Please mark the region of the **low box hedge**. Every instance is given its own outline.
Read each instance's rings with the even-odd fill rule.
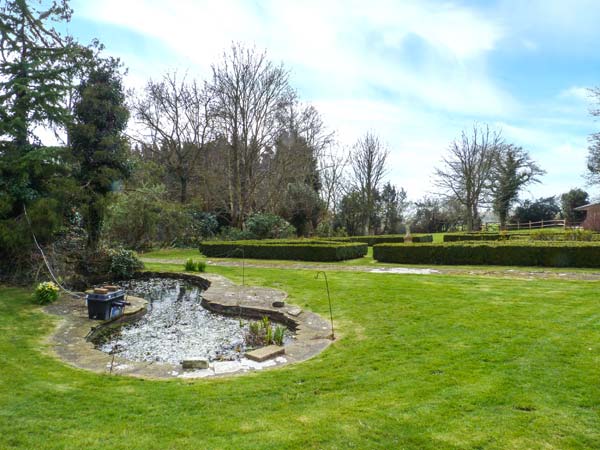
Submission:
[[[385,243],[404,243],[405,239],[405,235],[375,235],[373,236],[362,236],[350,237],[351,241],[356,242],[360,242],[367,243],[367,245],[372,246]],[[412,243],[422,243],[433,242],[433,235],[412,235]]]
[[[457,265],[495,265],[518,266],[573,267],[600,267],[600,243],[588,242],[539,242],[517,241],[501,241],[493,242],[471,243],[467,242],[435,244],[402,245],[394,244],[381,244],[374,247],[374,259],[381,262],[412,264]]]
[[[313,240],[262,240],[258,241],[210,241],[202,242],[199,247],[200,252],[209,257],[236,258],[245,257],[245,258],[314,261],[326,262],[331,261],[337,261],[360,258],[367,254],[368,249],[367,244],[347,242],[328,242]]]
[[[455,233],[451,234],[445,234],[443,237],[443,242],[452,242],[475,241],[494,241],[505,240],[510,239],[510,235],[506,234],[494,233]]]
[[[404,243],[405,235],[372,235],[368,236],[357,236],[333,238],[323,238],[323,240],[337,242],[356,242],[365,243],[369,246],[385,243]],[[414,243],[422,243],[433,242],[433,235],[413,235],[412,238]]]
[[[580,230],[554,231],[539,230],[529,233],[518,232],[500,233],[483,233],[479,232],[469,233],[458,233],[446,234],[442,237],[444,242],[484,241],[528,240],[531,241],[600,241],[600,235],[589,231]]]
[[[454,242],[477,241],[490,241],[525,240],[530,239],[530,234],[522,233],[481,233],[477,232],[475,233],[459,233],[445,234],[443,237],[443,242]]]

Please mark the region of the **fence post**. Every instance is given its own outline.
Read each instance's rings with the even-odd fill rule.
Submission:
[[[529,222],[529,228],[531,231],[531,219]]]
[[[542,218],[541,223],[541,227],[539,228],[543,229],[544,227],[544,221]]]

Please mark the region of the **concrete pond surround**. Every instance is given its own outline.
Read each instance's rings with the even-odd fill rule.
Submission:
[[[205,274],[142,272],[135,277],[143,279],[159,277],[177,279],[190,282],[206,290],[202,296],[202,305],[207,309],[220,314],[259,319],[266,315],[273,321],[284,325],[295,332],[293,341],[285,345],[285,354],[261,363],[243,358],[240,362],[224,361],[211,363],[208,369],[184,370],[181,365],[132,361],[108,354],[96,349],[92,340],[95,335],[109,327],[118,327],[124,322],[135,320],[146,313],[147,300],[127,295],[130,305],[126,306],[123,317],[111,322],[92,321],[87,318],[87,308],[83,299],[64,296],[56,302],[44,308],[46,312],[61,319],[58,326],[47,339],[48,347],[55,356],[73,366],[98,373],[111,373],[153,379],[200,378],[238,374],[296,363],[309,359],[322,351],[331,343],[329,322],[319,315],[285,302],[287,295],[284,291],[268,288],[236,285],[225,277],[214,274]],[[273,302],[284,302],[284,307],[274,307]]]

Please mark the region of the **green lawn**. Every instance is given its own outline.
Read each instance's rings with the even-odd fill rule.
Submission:
[[[403,276],[329,271],[336,323],[342,337],[320,356],[295,366],[223,379],[188,381],[147,381],[117,376],[103,376],[71,368],[45,354],[43,339],[51,331],[54,322],[31,303],[29,292],[18,288],[0,287],[0,448],[62,449],[79,448],[109,449],[290,448],[432,448],[600,448],[600,313],[597,282],[535,281],[449,276]],[[271,269],[246,269],[246,283],[285,289],[290,295],[290,301],[326,315],[327,306],[323,279],[314,280],[314,272]],[[239,268],[213,267],[209,269],[240,281]]]

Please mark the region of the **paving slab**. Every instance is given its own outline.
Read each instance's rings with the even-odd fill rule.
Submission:
[[[204,359],[190,359],[186,360],[182,360],[182,368],[185,369],[207,369],[209,368],[209,364],[208,360]]]
[[[302,309],[298,308],[292,308],[288,310],[288,314],[295,317],[299,316],[302,312]]]
[[[254,361],[261,362],[274,358],[281,355],[285,354],[285,348],[282,346],[273,345],[269,345],[264,347],[253,350],[245,353],[246,357]]]

